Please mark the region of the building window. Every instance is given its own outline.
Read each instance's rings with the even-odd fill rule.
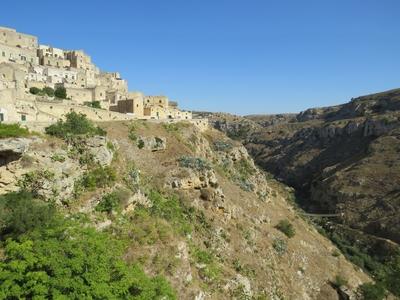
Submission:
[[[26,115],[22,114],[21,117],[21,121],[26,121]]]
[[[5,52],[3,50],[2,55],[4,58],[5,56]]]

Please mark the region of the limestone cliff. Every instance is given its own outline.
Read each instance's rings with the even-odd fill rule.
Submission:
[[[163,124],[137,121],[101,123],[107,133],[107,138],[67,141],[42,136],[38,138],[20,140],[10,139],[0,141],[0,153],[15,153],[12,159],[2,161],[0,190],[4,192],[25,184],[44,199],[56,199],[61,210],[70,215],[78,212],[88,217],[99,230],[103,230],[125,239],[129,245],[124,259],[129,262],[141,262],[147,273],[165,275],[176,290],[180,299],[338,299],[344,295],[354,299],[358,285],[372,280],[359,269],[345,259],[328,239],[324,237],[292,206],[293,190],[278,182],[256,166],[243,145],[212,129],[202,132],[189,123]],[[114,169],[112,184],[92,186],[87,171],[92,164]],[[110,193],[120,198],[119,206],[105,211],[103,204],[104,197]],[[278,226],[283,220],[291,225],[291,234]],[[337,276],[347,279],[343,286],[334,285]]]
[[[281,181],[295,188],[297,193],[297,203],[310,213],[337,215],[324,227],[331,232],[331,237],[339,244],[362,266],[368,269],[364,254],[374,258],[384,265],[398,250],[400,226],[400,196],[399,192],[400,180],[400,90],[392,90],[386,92],[355,98],[348,103],[332,107],[317,108],[309,109],[296,115],[249,116],[245,118],[223,114],[209,114],[214,127],[243,142],[258,165]],[[346,245],[342,244],[342,239],[347,240]]]

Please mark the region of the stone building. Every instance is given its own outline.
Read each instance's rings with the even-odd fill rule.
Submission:
[[[39,45],[38,40],[35,36],[19,33],[15,29],[0,27],[0,122],[53,122],[71,110],[83,112],[91,119],[102,121],[112,120],[141,119],[191,119],[191,113],[179,110],[176,102],[170,102],[167,96],[146,96],[139,92],[129,92],[127,81],[122,78],[118,72],[100,72],[99,68],[92,62],[91,57],[82,50],[66,50],[46,45]],[[67,93],[67,100],[62,100],[42,93],[34,95],[29,92],[31,87],[36,87],[40,89],[47,87],[57,88],[64,87]],[[101,110],[86,106],[93,101],[100,101]]]
[[[70,67],[71,64],[69,60],[65,58],[64,50],[58,48],[54,48],[50,46],[44,45],[39,45],[39,47],[37,51],[37,57],[38,55],[40,65],[53,67],[60,68],[65,68]]]
[[[3,27],[0,27],[0,43],[6,45],[13,47],[20,48],[25,48],[32,49],[36,50],[38,47],[38,41],[37,37],[28,34],[18,33],[15,29]]]
[[[39,63],[39,59],[37,56],[36,50],[32,49],[15,47],[0,43],[0,62],[10,62],[14,63],[23,64],[29,63],[37,65]]]

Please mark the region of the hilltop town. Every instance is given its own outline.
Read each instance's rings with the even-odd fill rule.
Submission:
[[[29,125],[43,123],[54,122],[70,111],[76,111],[84,114],[90,119],[96,121],[104,121],[138,119],[177,120],[192,120],[192,113],[178,109],[178,103],[170,100],[165,96],[148,96],[136,91],[132,92],[128,90],[128,82],[122,78],[118,72],[103,72],[92,62],[91,57],[82,50],[66,50],[39,44],[37,36],[20,33],[10,28],[0,27],[0,122],[17,122]]]

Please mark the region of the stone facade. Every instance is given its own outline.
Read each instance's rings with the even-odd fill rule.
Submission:
[[[0,121],[9,122],[54,122],[71,110],[84,111],[94,120],[122,120],[134,118],[141,119],[155,119],[159,120],[170,119],[192,119],[191,112],[182,111],[178,109],[176,101],[171,101],[165,96],[148,96],[138,92],[129,92],[127,81],[122,78],[118,72],[100,72],[99,68],[92,62],[91,57],[82,50],[65,50],[47,45],[39,45],[37,37],[31,35],[20,33],[13,29],[0,27]],[[42,89],[47,86],[56,89],[62,87],[67,91],[67,100],[63,101],[42,94],[34,95],[29,92],[32,87]],[[98,100],[102,109],[87,108],[86,104]]]

